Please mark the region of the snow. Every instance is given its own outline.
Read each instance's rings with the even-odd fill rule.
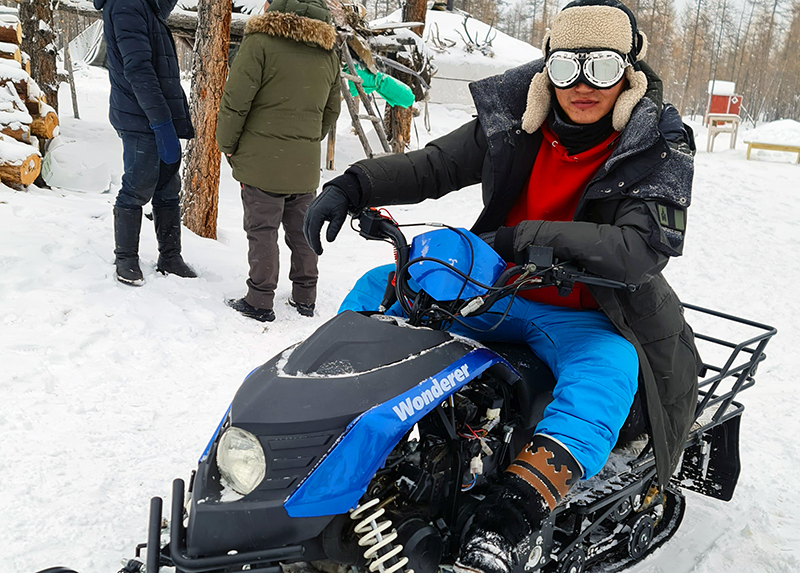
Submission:
[[[7,83],[0,86],[0,125],[7,125],[13,129],[17,129],[19,124],[30,124],[32,119],[25,105],[22,101],[13,84]]]
[[[800,122],[788,119],[784,119],[761,125],[745,134],[744,139],[744,143],[751,142],[766,143],[778,145],[796,146],[800,148]]]
[[[463,14],[428,9],[422,38],[429,51],[433,53],[433,63],[438,68],[430,92],[430,101],[436,103],[461,104],[472,108],[472,102],[468,87],[468,82],[501,73],[505,70],[543,56],[541,51],[529,44],[511,37],[472,17],[466,21]],[[398,10],[386,17],[370,22],[372,29],[384,24],[402,21],[402,12]],[[474,44],[485,45],[483,50],[467,45],[470,38]],[[396,34],[401,35],[403,31],[397,30]]]
[[[718,80],[713,80],[708,82],[708,88],[707,93],[711,95],[724,96],[731,96],[735,95],[735,84],[734,82]]]
[[[0,42],[0,52],[7,54],[15,54],[20,49],[18,45],[12,43],[4,42]],[[15,61],[14,59],[10,61]]]
[[[0,186],[0,467],[4,487],[0,500],[0,537],[4,549],[0,573],[30,572],[65,564],[81,573],[112,573],[146,538],[148,504],[152,496],[169,497],[172,478],[187,478],[242,380],[253,369],[308,336],[331,316],[358,276],[369,268],[392,259],[391,249],[383,243],[365,242],[346,226],[335,244],[324,243],[317,317],[304,319],[288,306],[288,250],[281,245],[282,275],[276,299],[277,321],[265,325],[243,318],[224,305],[224,299],[243,295],[247,273],[246,244],[238,186],[223,161],[217,242],[183,231],[184,255],[201,277],[194,280],[160,276],[154,269],[157,253],[151,222],[143,220],[141,256],[146,285],[135,289],[113,280],[112,207],[122,171],[121,144],[107,120],[108,77],[103,69],[89,68],[75,72],[82,120],[71,119],[68,86],[61,85],[62,139],[87,161],[108,166],[111,193],[31,188],[22,192]],[[741,441],[742,472],[734,499],[728,504],[688,492],[686,519],[673,539],[630,572],[635,573],[790,573],[800,570],[800,526],[794,488],[800,466],[798,400],[800,297],[789,291],[800,282],[797,255],[800,249],[798,166],[783,154],[770,163],[746,161],[744,144],[732,150],[698,154],[685,255],[670,262],[665,272],[682,300],[774,325],[779,331],[758,371],[756,386],[740,396],[745,405]],[[460,226],[468,225],[480,211],[480,190],[472,188],[416,206],[393,207],[390,212],[401,222],[437,221]],[[471,119],[462,106],[430,105],[431,134],[417,117],[415,146],[445,133]],[[323,171],[323,181],[333,177],[364,155],[345,112],[337,125],[336,172]],[[698,332],[709,328],[709,323],[692,313],[689,317]],[[707,136],[699,120],[690,122],[700,142]]]
[[[111,175],[108,163],[96,157],[85,153],[85,147],[78,141],[65,142],[63,137],[58,136],[51,142],[42,164],[41,174],[44,180],[49,186],[71,191],[101,193],[109,191],[111,182]]]
[[[32,155],[38,155],[38,150],[31,145],[20,142],[8,135],[0,134],[0,158],[2,158],[2,163],[6,165],[20,165]]]
[[[0,64],[0,80],[9,80],[13,82],[23,81],[27,82],[30,76],[27,72],[21,69],[18,62],[11,60],[15,63],[9,63],[8,65]]]

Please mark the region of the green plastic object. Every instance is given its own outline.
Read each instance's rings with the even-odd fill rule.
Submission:
[[[412,106],[415,100],[413,92],[409,86],[393,77],[381,72],[373,74],[368,70],[356,64],[356,72],[362,80],[362,87],[367,94],[377,91],[380,96],[391,106],[396,107],[408,108]],[[350,92],[353,97],[357,97],[358,93],[353,82],[348,80],[349,88]]]

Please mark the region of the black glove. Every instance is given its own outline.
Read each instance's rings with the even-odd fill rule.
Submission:
[[[496,231],[486,232],[479,235],[479,238],[482,240],[500,255],[503,260],[513,262],[516,258],[513,244],[515,227],[500,227]]]
[[[317,255],[321,255],[323,251],[320,238],[323,224],[329,222],[326,236],[327,242],[333,242],[341,229],[346,219],[348,212],[356,210],[360,206],[361,200],[361,192],[357,177],[349,173],[345,173],[326,184],[320,194],[309,206],[304,219],[303,232],[308,244]]]
[[[480,239],[486,243],[489,247],[494,248],[494,244],[496,232],[494,230],[489,232],[481,233],[479,236]]]

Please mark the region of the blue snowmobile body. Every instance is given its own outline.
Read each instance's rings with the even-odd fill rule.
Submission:
[[[236,395],[230,410],[230,422],[258,436],[269,462],[264,482],[242,504],[215,503],[222,491],[214,459],[213,445],[195,477],[188,547],[208,551],[208,538],[214,539],[215,550],[248,549],[266,544],[279,546],[299,542],[319,534],[334,516],[354,508],[392,449],[417,422],[462,387],[490,369],[511,383],[518,377],[511,366],[495,352],[455,339],[445,332],[407,327],[394,320],[378,320],[349,311],[332,318],[307,340],[277,356],[250,374]],[[241,514],[252,512],[258,502],[259,524],[249,524],[240,532]],[[214,519],[205,519],[206,514],[214,514]]]

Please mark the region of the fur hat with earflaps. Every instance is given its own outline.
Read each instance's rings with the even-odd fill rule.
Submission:
[[[551,28],[545,35],[542,48],[546,60],[554,50],[611,49],[625,56],[629,63],[624,72],[629,85],[619,96],[615,104],[612,117],[613,128],[617,131],[623,131],[635,106],[645,94],[647,87],[647,80],[644,72],[635,70],[632,63],[644,58],[647,50],[647,39],[644,33],[638,30],[633,13],[623,4],[617,0],[573,0],[556,17]],[[533,76],[528,92],[526,108],[522,120],[522,128],[529,133],[533,133],[545,122],[551,107],[552,88],[546,68]]]

